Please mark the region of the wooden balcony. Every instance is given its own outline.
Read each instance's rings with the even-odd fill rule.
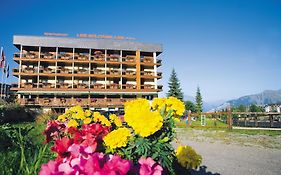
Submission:
[[[124,73],[126,75],[136,75],[136,71],[130,70],[125,70]]]
[[[30,67],[25,67],[27,68],[23,68],[21,71],[24,73],[36,73],[38,72],[34,69],[36,68]]]
[[[32,106],[37,105],[35,106],[52,107],[69,107],[77,105],[79,105],[83,107],[110,107],[115,106],[113,107],[119,106],[123,106],[126,101],[129,101],[133,99],[129,99],[109,98],[105,99],[95,98],[82,98],[76,97],[78,98],[73,97],[75,98],[43,98],[37,99],[35,98],[21,99],[18,101],[21,105]]]
[[[107,85],[107,89],[115,90],[120,89],[121,89],[121,85],[114,83]]]
[[[63,82],[58,82],[57,84],[57,88],[64,89],[68,89],[72,88],[72,84],[67,83]]]
[[[154,71],[141,71],[141,75],[146,76],[154,76]]]
[[[51,88],[55,88],[55,84],[49,83],[39,83],[39,88],[47,89]]]
[[[126,62],[129,63],[134,63],[136,60],[136,56],[132,55],[127,55],[127,56],[122,58],[122,61],[126,63]]]
[[[121,74],[120,70],[112,69],[114,70],[111,70],[107,71],[107,74],[112,75],[121,75]]]
[[[74,84],[74,88],[82,89],[86,89],[89,88],[89,84],[87,83],[77,83],[79,84]]]
[[[58,54],[58,59],[65,60],[73,60],[73,53],[65,53],[61,54]]]
[[[148,90],[152,89],[155,89],[155,85],[145,84],[146,85],[141,85],[141,89],[150,89]]]
[[[67,68],[61,67],[60,66],[57,70],[57,73],[67,74],[71,74],[72,72],[72,70]]]
[[[74,70],[74,73],[79,74],[89,74],[89,70],[87,69],[77,69],[79,70]]]
[[[100,90],[105,89],[105,85],[104,84],[96,83],[94,84],[90,84],[90,89],[96,89]]]
[[[56,54],[51,52],[47,52],[45,53],[41,53],[40,56],[41,59],[55,59],[56,58]]]
[[[121,87],[124,89],[129,90],[136,89],[136,85],[134,84],[126,84]]]
[[[83,54],[81,53],[79,54],[75,54],[74,56],[74,60],[83,60],[84,61],[89,60],[89,56],[88,55],[90,54],[85,55],[87,54]]]
[[[153,57],[144,56],[142,59],[142,62],[147,63],[153,63],[154,62],[153,59],[154,61]]]
[[[111,55],[107,57],[107,61],[114,62],[119,62],[120,55],[112,54],[114,55]]]
[[[90,72],[97,75],[104,75],[105,73],[105,71],[101,69],[94,69]]]

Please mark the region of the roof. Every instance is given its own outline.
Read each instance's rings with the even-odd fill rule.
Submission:
[[[14,35],[13,40],[13,44],[16,46],[22,45],[25,46],[31,46],[54,47],[73,48],[96,49],[119,50],[125,50],[134,51],[139,50],[145,52],[157,52],[158,54],[162,52],[163,50],[162,48],[162,44],[154,44],[144,43],[126,40],[101,39],[91,38],[72,38],[64,37],[42,36],[30,36]]]

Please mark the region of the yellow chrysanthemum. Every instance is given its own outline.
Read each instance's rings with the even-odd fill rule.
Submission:
[[[154,110],[158,110],[159,111],[165,106],[166,98],[154,98],[152,104],[152,109]]]
[[[174,122],[175,122],[179,123],[180,121],[180,119],[175,117],[173,117]]]
[[[187,169],[192,168],[196,168],[201,164],[202,158],[199,154],[197,154],[195,150],[188,146],[179,146],[176,151],[176,156],[178,161],[181,166],[186,168]]]
[[[94,112],[94,116],[93,121],[95,122],[99,122],[104,125],[107,126],[111,126],[111,124],[107,118],[103,115],[102,115],[98,112]]]
[[[63,115],[59,115],[61,116],[58,116],[57,120],[62,121],[60,122],[65,122],[66,121],[66,117]]]
[[[123,147],[125,147],[127,144],[130,137],[131,136],[130,131],[128,128],[119,128],[116,130],[114,130],[105,136],[104,141],[106,146],[112,149]]]
[[[73,119],[72,119],[68,122],[67,126],[68,128],[73,127],[77,127],[78,125],[77,121]]]
[[[180,100],[174,97],[170,97],[166,99],[166,109],[167,113],[171,108],[173,110],[175,115],[178,116],[182,116],[185,110],[185,106],[184,102],[183,102]]]
[[[114,114],[110,114],[109,118],[111,122],[115,124],[117,127],[121,127],[122,126],[122,122],[120,118]]]
[[[153,134],[157,131],[160,130],[163,124],[163,119],[159,112],[158,111],[152,112],[150,109],[149,101],[144,99],[136,99],[125,104],[125,113],[124,118],[128,125],[132,127],[133,128],[135,133],[143,137],[147,137]]]
[[[90,117],[92,115],[92,111],[90,110],[85,110],[84,115],[85,113],[85,117]]]
[[[84,114],[83,108],[80,106],[75,106],[71,108],[65,112],[65,115],[69,116],[67,117],[69,118],[78,119],[82,120],[86,118]]]
[[[91,118],[85,118],[83,121],[84,124],[87,124],[91,123],[92,119],[91,121]]]

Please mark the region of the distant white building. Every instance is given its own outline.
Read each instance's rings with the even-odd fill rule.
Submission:
[[[272,105],[267,105],[263,108],[265,108],[265,112],[276,112],[280,113],[281,111],[281,104],[270,104]]]

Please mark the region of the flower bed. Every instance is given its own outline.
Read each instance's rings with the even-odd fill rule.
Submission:
[[[39,175],[67,174],[65,175],[79,174],[88,175],[92,174],[107,175],[116,175],[133,174],[148,175],[175,174],[174,164],[177,163],[188,169],[195,168],[200,165],[202,157],[189,147],[185,146],[181,146],[175,151],[171,143],[175,141],[174,120],[182,115],[185,109],[184,103],[173,97],[167,98],[157,98],[150,104],[149,100],[142,99],[138,99],[125,103],[125,110],[124,121],[115,115],[110,115],[109,119],[97,112],[93,112],[89,110],[84,110],[79,106],[72,107],[57,119],[49,122],[44,133],[46,136],[46,143],[52,142],[54,144],[51,150],[57,154],[56,160],[51,160],[46,164],[42,165]]]

